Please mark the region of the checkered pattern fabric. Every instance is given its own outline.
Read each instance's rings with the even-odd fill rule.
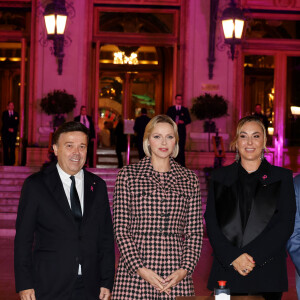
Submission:
[[[154,171],[150,159],[146,157],[137,164],[127,166],[120,170],[115,186],[113,207],[114,227],[115,237],[121,254],[112,295],[112,300],[137,300],[174,299],[178,296],[194,296],[194,290],[191,276],[199,259],[202,245],[203,227],[202,220],[200,191],[198,178],[193,172],[177,164],[172,158],[170,159],[171,169],[167,174],[162,183],[158,172]],[[169,296],[165,293],[161,294],[147,282],[137,275],[137,269],[143,266],[152,270],[162,277],[166,277],[181,267],[188,270],[188,276],[173,288]]]

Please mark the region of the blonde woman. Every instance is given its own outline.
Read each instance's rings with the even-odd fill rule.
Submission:
[[[119,172],[115,188],[113,212],[115,237],[121,254],[112,296],[116,300],[174,299],[178,296],[194,296],[192,274],[200,256],[202,241],[203,228],[202,224],[200,190],[197,176],[191,171],[179,165],[174,159],[178,153],[178,136],[177,125],[167,115],[158,115],[151,120],[146,127],[143,142],[143,146],[146,157],[137,164],[126,166]]]

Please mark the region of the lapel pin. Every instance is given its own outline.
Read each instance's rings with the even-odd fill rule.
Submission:
[[[267,179],[267,175],[263,175],[262,179],[264,180]]]
[[[93,193],[93,186],[91,186],[91,190]]]

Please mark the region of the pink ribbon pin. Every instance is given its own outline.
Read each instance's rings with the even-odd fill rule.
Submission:
[[[265,180],[267,177],[267,175],[263,175],[265,176],[261,177]]]

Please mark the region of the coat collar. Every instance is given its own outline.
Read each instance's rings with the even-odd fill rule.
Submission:
[[[43,171],[43,179],[47,187],[48,191],[52,196],[53,197],[60,208],[70,221],[72,221],[75,227],[76,226],[73,215],[64,190],[63,185],[61,180],[56,166],[56,162],[49,164],[51,165],[44,170]]]
[[[243,234],[242,229],[239,203],[238,162],[228,166],[224,182],[215,182],[214,186],[214,190],[216,205],[216,211],[218,220],[223,233],[235,246],[242,247],[248,244],[258,236],[265,228],[270,221],[275,212],[278,199],[280,195],[280,186],[279,182],[281,179],[274,176],[271,171],[272,167],[265,159],[259,169],[258,177],[259,183],[255,192],[250,214],[248,220],[244,233]]]
[[[270,169],[272,166],[265,158],[261,163],[261,164],[258,171],[259,173],[258,177],[261,184],[266,185],[267,185],[274,182],[278,180],[271,172]],[[226,176],[225,181],[224,179],[225,184],[230,185],[237,181],[239,177],[238,172],[238,168],[240,164],[240,161],[227,166],[228,169],[227,174],[230,174],[230,176]]]
[[[189,182],[189,180],[186,174],[184,167],[183,167],[177,163],[174,159],[170,157],[170,164],[171,168],[170,173],[171,171],[171,177],[170,175],[169,180],[166,184],[165,188],[175,189],[177,188],[179,183],[184,182]],[[137,180],[141,179],[145,179],[145,178],[153,182],[158,183],[159,183],[159,180],[157,172],[153,169],[153,166],[151,162],[151,158],[149,157],[144,157],[137,165],[138,172],[137,175]]]

